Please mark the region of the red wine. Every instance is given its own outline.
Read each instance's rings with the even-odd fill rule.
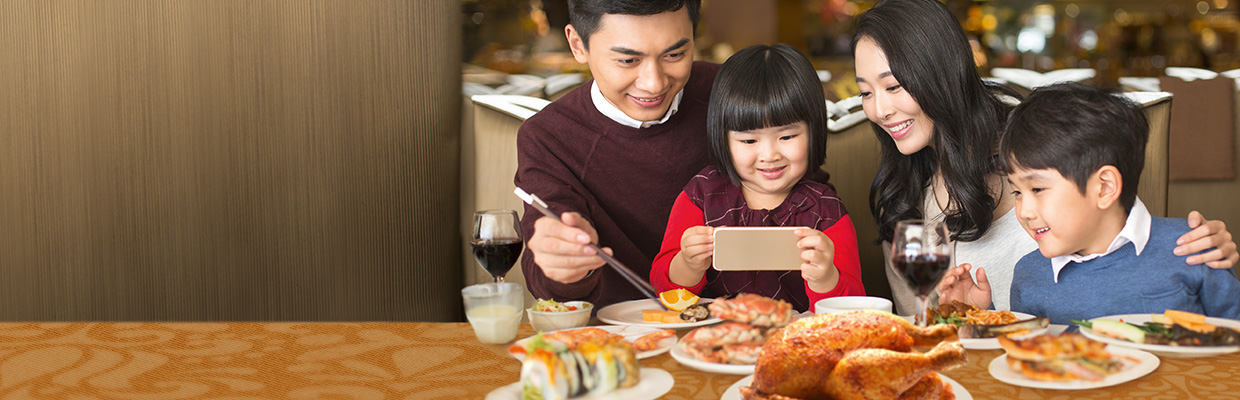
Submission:
[[[471,246],[474,256],[484,269],[493,276],[500,277],[505,276],[513,266],[523,251],[523,242],[518,239],[489,239],[487,240],[472,240]]]
[[[911,284],[916,292],[920,294],[928,294],[932,291],[949,267],[950,257],[937,255],[921,255],[912,257],[898,256],[893,261],[893,268]]]

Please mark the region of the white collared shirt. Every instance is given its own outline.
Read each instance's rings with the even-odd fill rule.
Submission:
[[[1137,197],[1133,206],[1126,220],[1123,228],[1111,243],[1105,252],[1081,256],[1075,253],[1051,258],[1054,280],[1057,284],[1060,271],[1070,262],[1082,262],[1087,261],[1110,254],[1119,249],[1128,243],[1133,243],[1137,255],[1141,254],[1148,241],[1151,228],[1152,218],[1146,207]]]
[[[666,122],[672,115],[676,113],[683,94],[684,87],[675,95],[667,113],[660,120],[654,121],[639,121],[630,117],[604,97],[596,81],[592,81],[591,98],[596,108],[604,115],[616,122],[622,125],[634,128],[646,128]]]

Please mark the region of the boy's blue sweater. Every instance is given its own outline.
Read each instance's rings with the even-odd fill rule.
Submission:
[[[1071,319],[1085,320],[1101,316],[1142,313],[1161,313],[1168,309],[1200,313],[1214,317],[1240,319],[1240,283],[1231,269],[1221,270],[1186,263],[1187,256],[1174,256],[1173,251],[1177,238],[1190,231],[1185,219],[1152,217],[1150,239],[1140,256],[1136,255],[1134,245],[1129,243],[1112,253],[1083,263],[1071,262],[1060,271],[1058,284],[1054,280],[1051,261],[1036,250],[1023,257],[1015,267],[1010,297],[1012,310],[1050,318],[1054,324],[1070,324]]]

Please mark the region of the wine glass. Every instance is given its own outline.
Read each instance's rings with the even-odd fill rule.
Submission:
[[[894,232],[890,256],[892,268],[915,293],[917,301],[916,322],[918,326],[927,326],[927,297],[948,269],[951,261],[953,248],[946,224],[941,221],[919,220],[899,221]]]
[[[492,275],[495,283],[504,282],[504,277],[513,266],[523,251],[523,242],[519,230],[519,219],[515,210],[498,209],[479,211],[475,212],[471,245],[472,252],[482,268]]]

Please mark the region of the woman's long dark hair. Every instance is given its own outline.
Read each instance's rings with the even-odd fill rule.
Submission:
[[[882,148],[882,159],[870,191],[869,200],[880,238],[891,238],[897,221],[921,218],[925,191],[937,169],[942,175],[948,194],[946,222],[954,240],[974,241],[986,233],[991,224],[1000,193],[991,193],[986,177],[997,170],[995,154],[998,138],[1011,107],[1002,104],[991,92],[999,88],[983,83],[976,69],[971,48],[957,20],[943,4],[935,0],[883,0],[858,18],[851,48],[855,53],[857,42],[862,38],[871,38],[885,53],[893,75],[933,122],[933,144],[909,156],[901,154],[887,131],[877,124],[871,124]]]

